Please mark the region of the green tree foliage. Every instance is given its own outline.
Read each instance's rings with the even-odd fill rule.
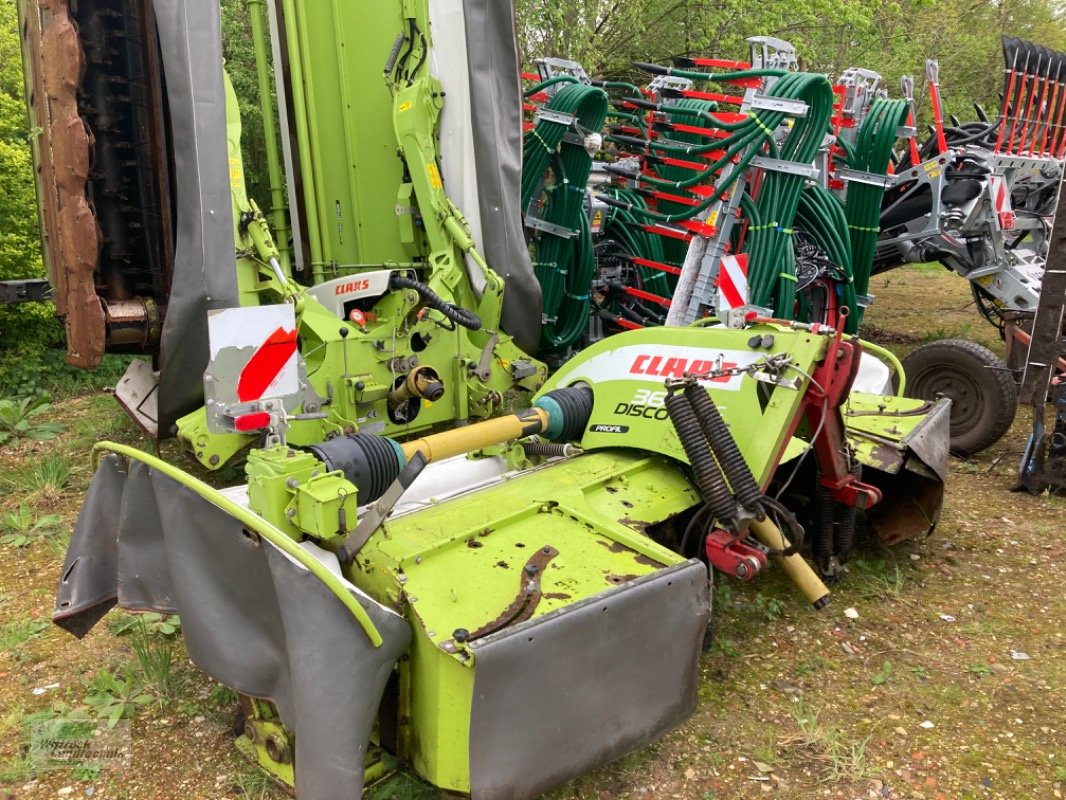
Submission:
[[[24,87],[16,11],[13,0],[0,0],[0,280],[44,277],[44,271],[40,254],[38,218],[30,143],[31,130],[23,97]],[[10,307],[0,306],[0,362],[17,350],[21,359],[61,339],[61,329],[54,317],[54,308],[49,304],[28,304]]]
[[[567,4],[549,0],[518,0],[518,19],[523,58],[528,67],[540,55],[571,58],[582,63],[590,74],[648,80],[630,67],[633,61],[667,62],[671,55],[699,54],[746,60],[746,36],[767,35],[785,39],[796,46],[803,69],[837,76],[848,67],[861,67],[881,72],[892,95],[899,96],[899,77],[913,75],[920,116],[926,114],[929,103],[924,74],[925,59],[934,57],[940,61],[940,80],[946,111],[973,119],[972,101],[982,102],[992,116],[998,109],[1003,80],[1000,36],[1011,35],[1066,52],[1066,22],[1056,0],[890,0],[881,4],[859,0],[804,0],[788,4],[731,0],[576,0]]]
[[[263,116],[259,100],[259,90],[247,0],[221,0],[222,33],[225,65],[234,87],[240,110],[242,126],[242,151],[248,194],[264,211],[270,207],[270,190],[264,137]]]

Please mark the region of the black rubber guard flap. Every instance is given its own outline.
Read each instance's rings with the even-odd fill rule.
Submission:
[[[173,276],[160,345],[159,438],[173,435],[172,427],[178,418],[202,405],[202,379],[208,360],[207,310],[238,306],[229,173],[219,5],[217,0],[154,0],[170,114],[175,180],[176,236]]]

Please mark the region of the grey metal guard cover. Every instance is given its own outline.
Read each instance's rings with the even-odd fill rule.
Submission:
[[[513,0],[465,0],[464,4],[470,83],[472,121],[479,193],[479,202],[486,260],[506,283],[501,326],[523,350],[533,355],[539,347],[542,307],[541,289],[532,267],[523,232],[520,199],[522,159],[522,98]]]
[[[657,572],[616,589],[471,643],[475,664],[470,736],[470,775],[473,800],[527,800],[653,740],[689,717],[696,705],[699,656],[710,615],[709,581],[706,567],[695,560]]]
[[[66,558],[53,615],[54,622],[81,637],[117,602],[123,608],[180,614],[188,653],[199,668],[243,694],[273,700],[285,724],[296,733],[296,783],[299,800],[351,800],[360,796],[367,743],[384,687],[396,660],[410,643],[410,627],[403,618],[364,596],[356,594],[385,640],[376,650],[352,615],[318,579],[269,544],[243,535],[240,523],[201,497],[145,465],[133,462],[127,474],[123,459],[109,455],[97,471],[80,514]]]
[[[202,376],[208,360],[206,310],[238,306],[223,83],[219,0],[154,0],[170,116],[176,217],[175,252],[171,290],[160,343],[159,437],[167,438],[176,419],[202,405]]]

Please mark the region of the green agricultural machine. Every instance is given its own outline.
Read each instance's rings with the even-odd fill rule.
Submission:
[[[180,614],[188,655],[207,673],[240,693],[245,719],[237,747],[305,800],[349,799],[402,764],[440,789],[480,798],[530,798],[651,741],[683,721],[696,707],[698,664],[711,616],[711,568],[750,581],[772,562],[787,572],[812,608],[824,608],[863,528],[889,543],[930,534],[940,514],[948,449],[948,403],[906,399],[899,361],[853,336],[847,303],[809,324],[756,309],[617,333],[576,352],[572,338],[587,322],[588,300],[568,264],[593,273],[597,254],[527,235],[530,227],[564,241],[564,220],[596,221],[581,211],[597,134],[575,120],[603,121],[607,100],[601,89],[571,91],[557,117],[566,127],[533,169],[522,170],[522,103],[511,7],[491,0],[389,0],[353,13],[334,2],[249,2],[265,119],[271,195],[265,214],[245,191],[236,98],[223,70],[218,5],[214,0],[20,0],[47,259],[73,362],[91,366],[106,351],[143,353],[116,391],[128,411],[155,437],[174,435],[208,472],[243,457],[244,480],[221,489],[136,448],[105,442],[64,563],[53,620],[83,636],[113,607]]]

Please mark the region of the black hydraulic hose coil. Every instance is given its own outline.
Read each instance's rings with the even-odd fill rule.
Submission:
[[[711,448],[718,463],[738,501],[747,510],[757,514],[757,518],[762,519],[764,515],[760,504],[762,492],[714,402],[704,387],[694,382],[684,390],[684,395],[690,404],[706,439]]]
[[[553,390],[546,393],[545,397],[554,401],[562,412],[563,424],[561,432],[549,431],[551,440],[565,442],[578,440],[583,436],[592,413],[594,402],[594,394],[589,386],[573,386]]]
[[[533,442],[522,445],[526,456],[555,457],[567,456],[568,451],[568,444],[561,442]]]
[[[841,564],[846,563],[850,557],[854,546],[856,530],[857,507],[844,505],[840,514],[840,519],[836,527],[833,541],[835,554]],[[850,472],[857,480],[861,480],[862,474],[862,464],[855,461],[851,467]]]
[[[831,561],[834,549],[834,524],[836,503],[832,497],[828,488],[822,485],[819,480],[815,488],[814,509],[814,534],[812,540],[812,554],[815,565],[822,576],[828,575],[831,570]]]
[[[681,393],[669,393],[665,400],[665,406],[687,456],[701,495],[720,525],[732,529],[736,528],[736,505],[722,473],[709,448],[699,421],[687,398]]]
[[[400,473],[400,461],[396,445],[389,439],[373,434],[358,433],[339,437],[306,447],[314,456],[323,462],[329,471],[341,470],[346,478],[358,488],[358,503],[362,505],[380,498]]]
[[[438,311],[453,322],[471,330],[481,330],[482,322],[479,316],[470,310],[453,304],[443,299],[427,285],[417,280],[395,272],[390,279],[390,289],[406,288],[415,290],[427,306]]]

